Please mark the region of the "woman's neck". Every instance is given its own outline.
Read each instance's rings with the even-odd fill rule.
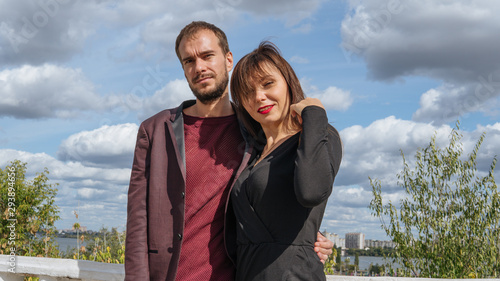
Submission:
[[[286,124],[283,122],[277,126],[268,126],[262,128],[265,134],[266,138],[266,146],[264,147],[263,154],[266,153],[266,154],[275,149],[278,145],[291,136],[296,134],[302,129],[293,127],[292,123]]]
[[[272,124],[268,126],[262,126],[263,131],[265,134],[267,142],[267,145],[272,145],[277,142],[281,140],[283,138],[288,137],[295,134],[301,130],[301,128],[298,128],[290,121],[286,122],[282,122],[277,125],[276,124]]]

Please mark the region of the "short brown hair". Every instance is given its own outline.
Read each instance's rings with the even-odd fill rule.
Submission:
[[[268,41],[262,41],[255,50],[245,56],[238,62],[233,71],[230,84],[230,90],[232,99],[236,106],[236,111],[239,118],[243,123],[251,135],[256,139],[261,133],[261,125],[253,119],[244,108],[242,102],[251,98],[255,95],[255,82],[266,75],[265,66],[271,66],[276,68],[284,78],[287,84],[290,97],[290,104],[294,104],[304,99],[304,94],[299,81],[293,69],[290,65],[282,56],[278,48],[272,43]],[[287,125],[292,128],[295,127],[300,128],[301,126],[297,119],[291,118],[289,108],[285,118],[290,121]]]
[[[177,37],[175,45],[175,50],[178,57],[182,64],[182,60],[179,51],[179,46],[182,39],[186,37],[189,38],[193,37],[197,33],[202,30],[208,30],[212,31],[217,38],[218,38],[219,44],[224,54],[226,54],[230,51],[226,35],[221,29],[214,25],[203,21],[193,21],[182,29]]]

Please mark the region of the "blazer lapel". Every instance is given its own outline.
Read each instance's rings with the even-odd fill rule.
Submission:
[[[189,100],[182,103],[175,111],[175,113],[171,115],[170,120],[172,122],[165,122],[165,131],[169,133],[172,140],[176,147],[176,155],[178,162],[180,168],[184,179],[186,178],[186,169],[185,152],[184,129],[184,125],[183,116],[182,112],[184,108],[191,106],[197,102],[194,100]]]

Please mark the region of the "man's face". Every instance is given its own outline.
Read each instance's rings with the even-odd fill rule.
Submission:
[[[231,69],[233,65],[233,61],[231,52],[224,54],[218,43],[218,39],[212,31],[208,30],[201,30],[191,37],[182,39],[179,45],[179,51],[185,76],[191,89],[198,100],[205,104],[208,104],[218,99],[228,92],[227,87],[229,78],[228,73]]]

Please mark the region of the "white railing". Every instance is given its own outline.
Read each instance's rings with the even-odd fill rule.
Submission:
[[[454,281],[452,280],[459,281],[463,281],[463,279],[448,279],[428,278],[421,278],[399,277],[395,277],[379,276],[375,277],[367,276],[364,277],[360,276],[351,276],[331,275],[327,275],[326,280],[331,281],[445,281],[443,280],[450,281]],[[486,280],[497,281],[500,279],[473,279],[476,280]]]
[[[39,277],[41,281],[74,281],[78,280],[87,281],[123,281],[125,276],[123,264],[113,264],[71,259],[41,258],[43,257],[26,257],[18,256],[0,255],[0,281],[22,281],[24,277],[30,276],[35,277]],[[330,281],[418,281],[424,280],[427,281],[441,281],[444,279],[393,277],[370,277],[350,276],[328,275],[326,280]],[[498,281],[500,279],[475,279],[478,280],[494,280]],[[460,279],[446,279],[447,281]]]
[[[123,264],[112,264],[88,261],[81,260],[52,258],[30,257],[18,256],[0,255],[0,281],[22,281],[25,276],[39,277],[41,281],[73,281],[77,280],[90,281],[123,281],[125,274]]]

